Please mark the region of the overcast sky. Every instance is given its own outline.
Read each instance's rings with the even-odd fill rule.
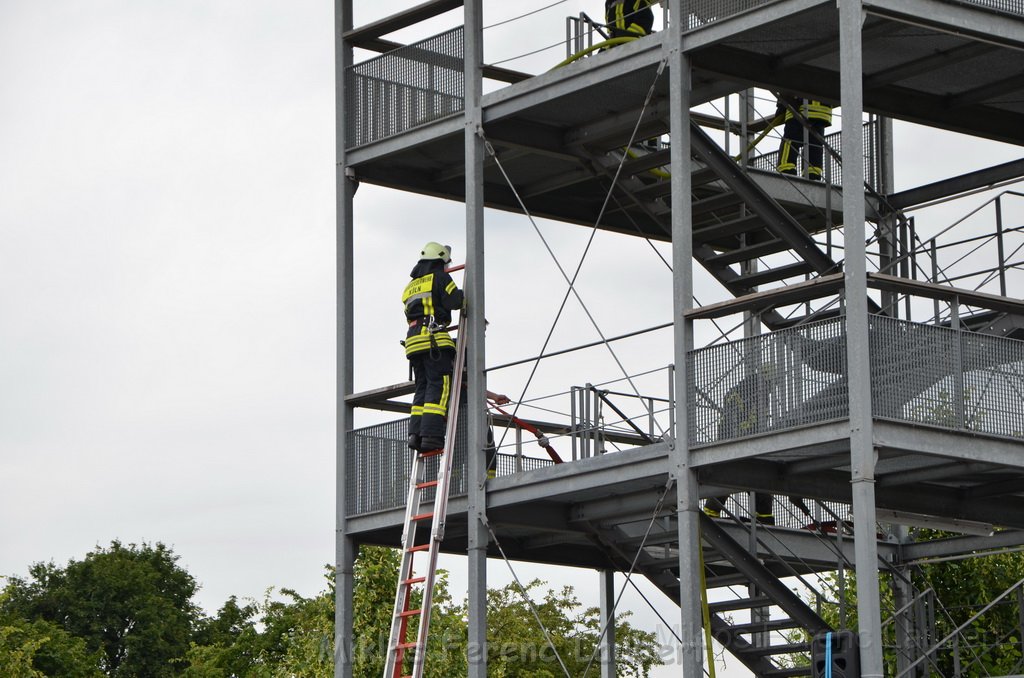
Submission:
[[[0,474],[0,574],[23,574],[35,560],[68,561],[112,540],[166,542],[203,586],[198,602],[211,613],[231,594],[258,597],[269,586],[289,586],[309,596],[324,588],[321,566],[334,558],[335,281],[333,3],[328,0],[10,0],[0,4]],[[405,380],[399,294],[424,240],[451,242],[458,261],[464,256],[464,206],[365,186],[356,199],[357,391]],[[488,361],[491,365],[537,354],[565,287],[527,219],[488,212]],[[646,242],[599,233],[580,279],[581,292],[608,336],[671,321],[671,275]],[[562,40],[565,16],[584,8],[599,16],[601,3],[573,0],[524,21],[489,30],[487,61],[500,61]],[[896,149],[907,161],[899,178],[905,188],[949,175],[935,168],[957,148],[969,169],[1019,157],[1019,148],[916,141],[913,132]],[[533,396],[620,376],[605,353],[590,353],[548,367],[530,388]],[[631,374],[666,366],[672,358],[669,333],[621,343],[622,358]],[[589,234],[584,228],[541,224],[564,265],[573,268]],[[570,305],[551,342],[555,349],[598,338],[576,305]],[[487,3],[488,25],[549,3]],[[356,0],[357,24],[391,12],[408,3]],[[564,57],[562,46],[505,65],[538,72]],[[491,377],[491,388],[518,397],[527,373],[522,369]],[[526,568],[526,575],[580,583],[580,574]],[[656,623],[635,595],[625,601],[651,629]],[[432,33],[460,23],[457,12],[431,22]],[[503,563],[494,562],[494,584],[509,581]],[[705,302],[722,294],[699,283]],[[622,273],[617,279],[601,274],[612,264]],[[661,372],[646,383],[663,388]]]

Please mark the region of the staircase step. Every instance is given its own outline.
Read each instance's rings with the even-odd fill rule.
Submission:
[[[728,265],[756,259],[760,257],[788,250],[788,244],[779,239],[773,239],[768,241],[744,247],[707,258],[704,263],[708,265]]]
[[[763,229],[763,221],[759,215],[749,214],[718,223],[714,223],[694,229],[694,242],[703,243],[730,237]]]
[[[691,187],[698,187],[710,183],[718,178],[717,174],[710,168],[705,167],[695,170],[691,175]]]
[[[799,628],[799,624],[791,619],[772,619],[763,621],[741,624],[734,624],[730,625],[732,630],[737,633],[743,634],[747,634],[777,631]]]
[[[798,666],[786,668],[780,668],[766,671],[761,674],[762,678],[796,678],[802,676],[812,676],[813,672],[811,666]]]
[[[768,607],[774,604],[772,600],[764,595],[750,598],[742,598],[724,601],[710,602],[708,606],[710,612],[714,613]]]
[[[775,282],[811,273],[815,270],[810,263],[803,261],[799,261],[790,264],[760,271],[747,275],[742,275],[735,279],[734,283],[750,288],[756,287],[771,282]]]
[[[786,654],[806,653],[810,651],[810,644],[806,642],[801,643],[793,643],[772,645],[761,647],[751,647],[744,650],[744,654],[759,656],[764,656]]]
[[[740,573],[732,573],[708,577],[706,580],[706,585],[708,589],[739,585],[745,585],[750,583],[750,579]]]
[[[742,202],[741,198],[734,193],[730,192],[725,192],[714,195],[691,202],[692,210],[695,219],[702,215],[705,215],[711,212],[738,205]]]

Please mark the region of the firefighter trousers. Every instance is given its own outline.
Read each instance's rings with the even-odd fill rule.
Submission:
[[[435,438],[444,439],[446,431],[446,415],[451,394],[453,365],[455,353],[452,349],[439,349],[412,354],[408,357],[414,373],[415,390],[410,413],[409,435],[424,438]]]

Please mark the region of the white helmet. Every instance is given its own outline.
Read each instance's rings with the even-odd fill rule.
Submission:
[[[440,259],[446,264],[451,262],[451,246],[446,245],[442,245],[436,242],[428,242],[422,249],[420,256],[420,260],[429,260]]]

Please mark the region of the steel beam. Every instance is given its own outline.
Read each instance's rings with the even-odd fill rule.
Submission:
[[[334,11],[335,54],[336,136],[336,175],[335,180],[336,202],[336,397],[337,401],[336,438],[335,568],[334,671],[335,678],[353,678],[354,643],[353,612],[354,586],[354,565],[357,547],[349,532],[346,491],[348,471],[347,432],[353,425],[354,406],[344,399],[353,390],[354,342],[354,309],[353,200],[357,186],[346,174],[347,166],[344,113],[348,95],[344,75],[354,59],[352,48],[342,36],[352,25],[352,0],[335,0]]]
[[[686,319],[685,314],[693,305],[693,217],[691,205],[691,178],[692,136],[689,132],[692,82],[692,65],[684,50],[682,23],[677,21],[669,30],[664,52],[669,74],[670,129],[674,131],[671,150],[671,192],[673,208],[671,215],[673,280],[673,339],[675,407],[674,412],[675,428],[668,472],[676,485],[672,503],[677,521],[679,552],[678,557],[681,653],[681,671],[683,678],[703,678],[702,626],[699,613],[701,597],[699,585],[701,571],[698,557],[700,542],[698,517],[700,513],[696,470],[692,467],[688,442],[689,412],[686,395],[688,391],[688,353],[693,347],[693,321]],[[682,0],[668,0],[671,17],[684,17]]]
[[[459,337],[460,341],[468,340],[466,355],[467,389],[467,487],[468,633],[467,656],[469,678],[487,678],[487,558],[489,538],[486,514],[486,459],[487,433],[485,383],[485,332],[484,173],[485,148],[482,135],[483,117],[481,105],[483,77],[481,67],[483,60],[483,0],[465,0],[465,106],[464,119],[466,232],[467,254],[465,277],[466,305],[468,337]],[[454,380],[461,380],[461,375],[454,375]]]
[[[895,210],[906,210],[932,201],[946,198],[980,188],[986,187],[1024,177],[1024,157],[1022,159],[1008,162],[940,181],[910,189],[887,196],[885,204]]]

